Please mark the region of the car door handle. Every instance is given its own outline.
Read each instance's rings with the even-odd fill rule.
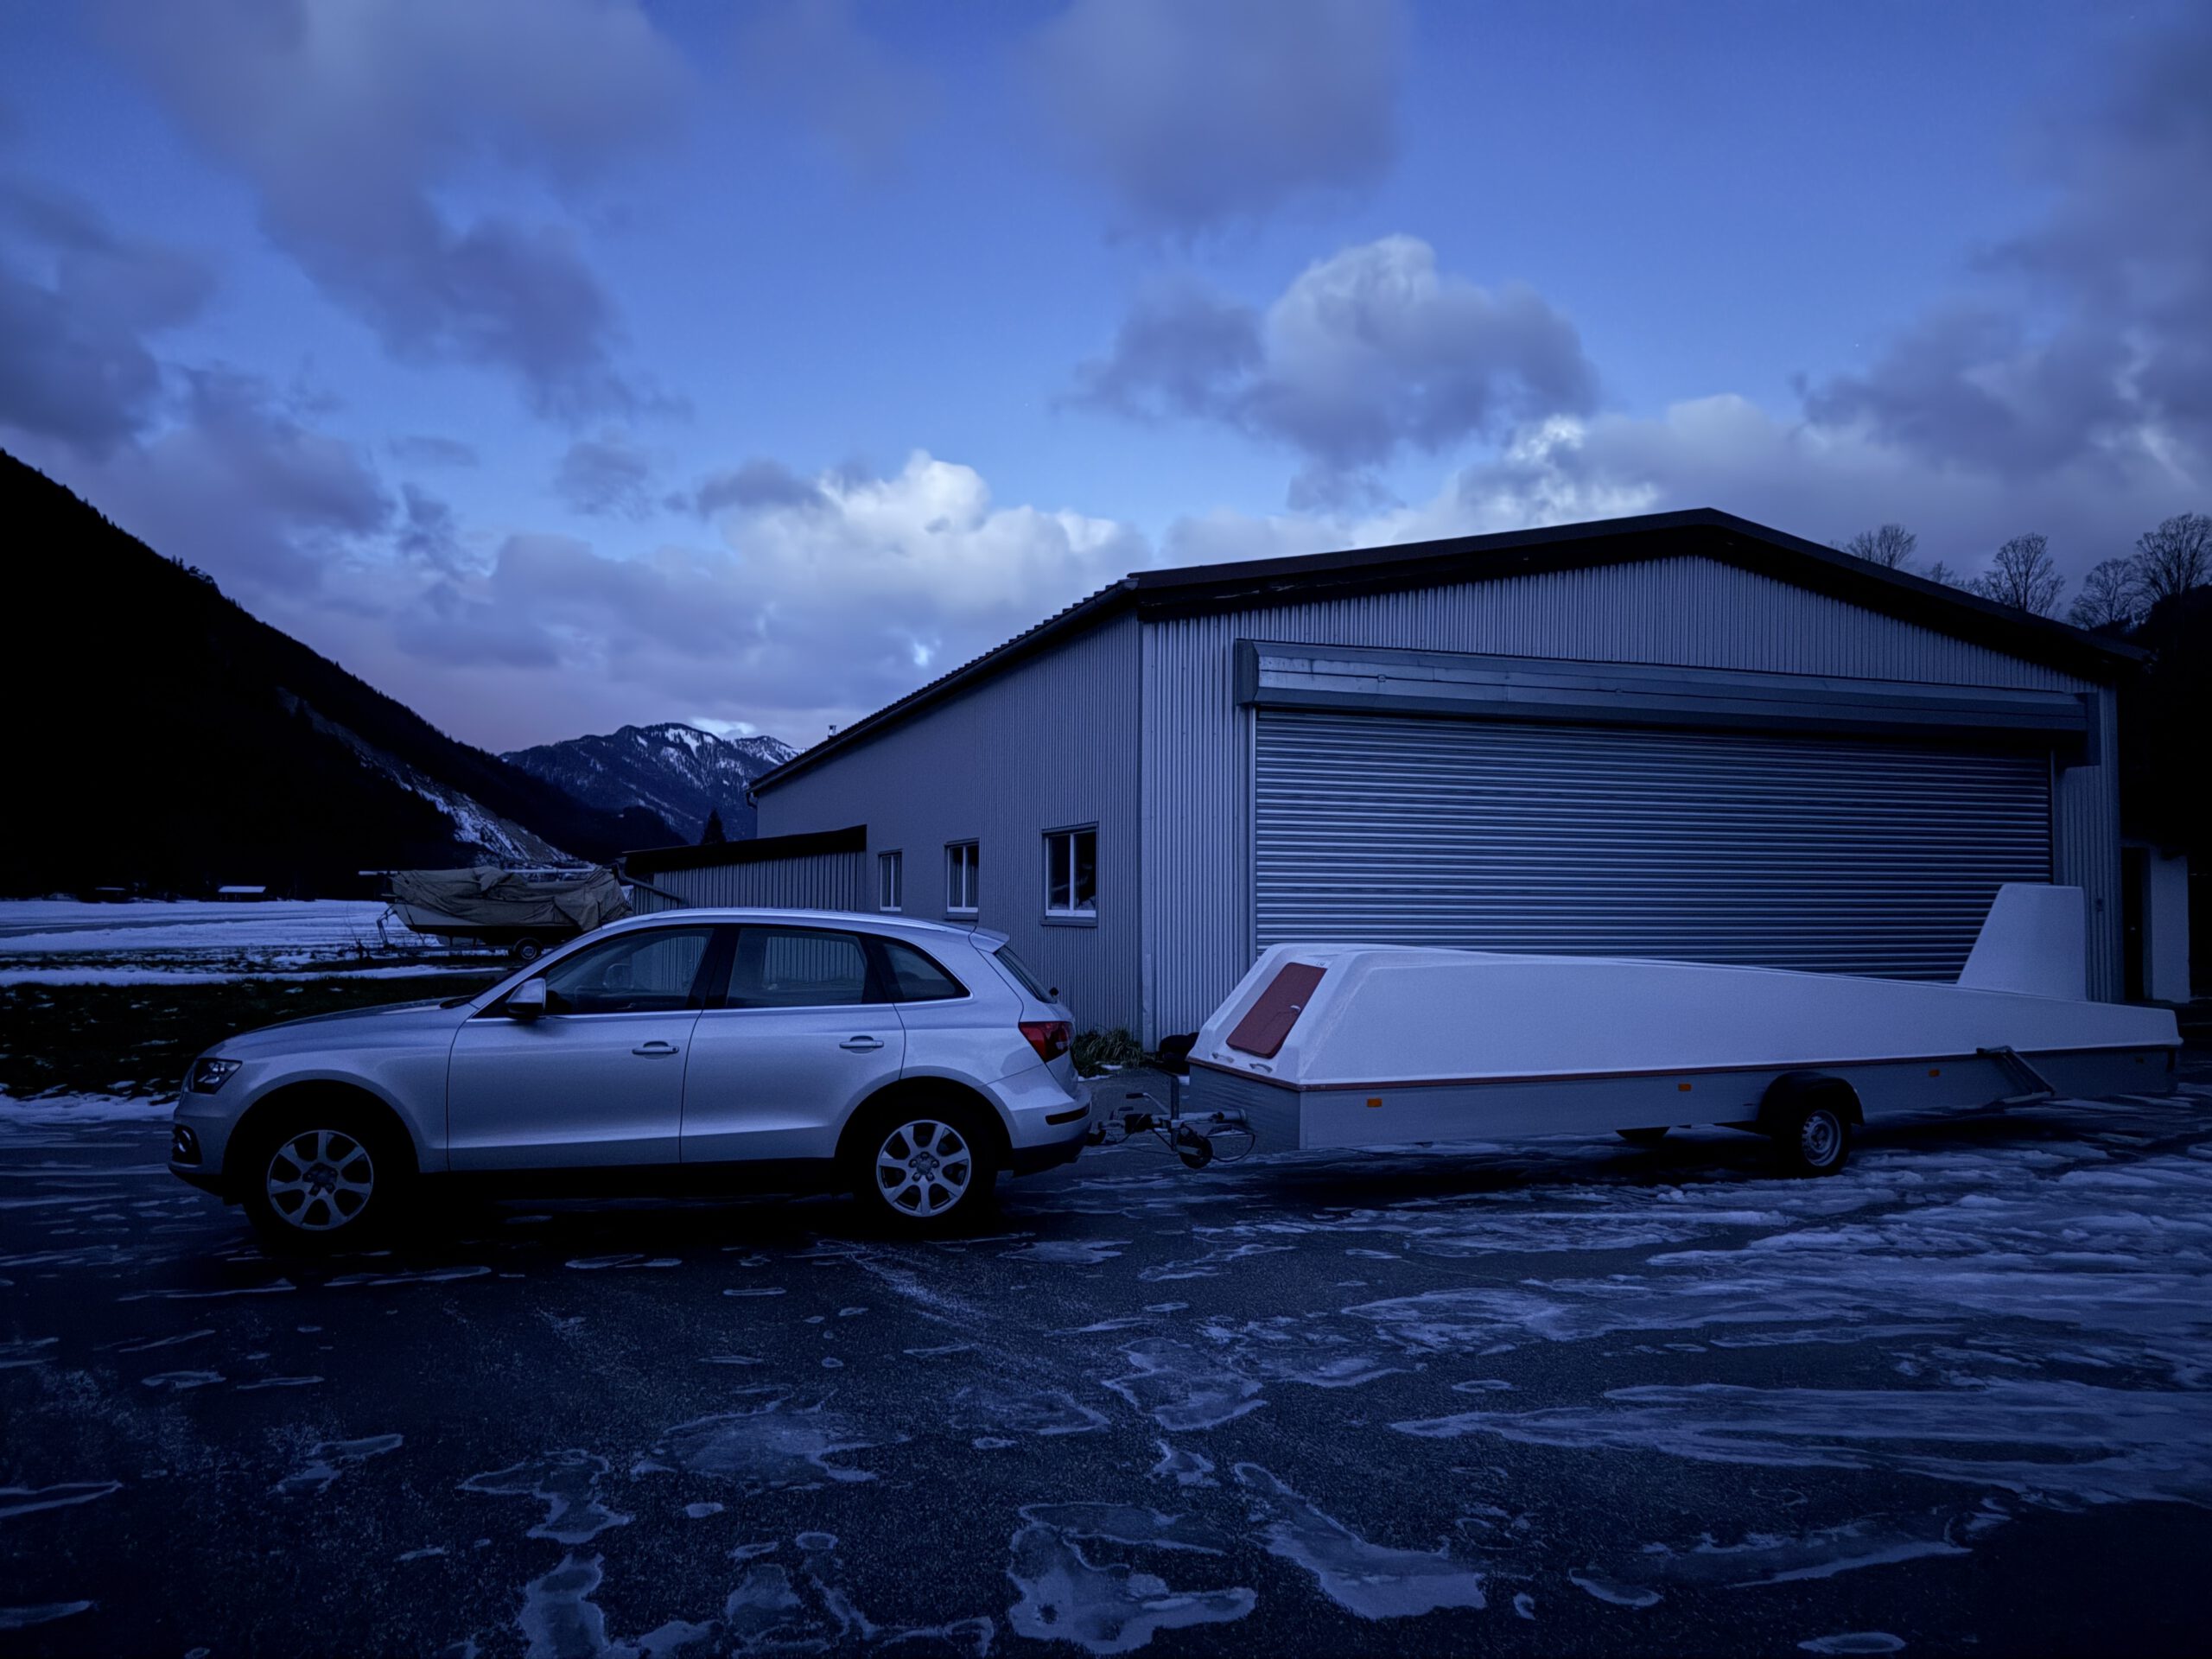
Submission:
[[[649,1057],[671,1056],[680,1052],[676,1045],[664,1040],[656,1040],[633,1048],[632,1052],[635,1055]]]
[[[880,1049],[885,1046],[880,1039],[868,1035],[855,1035],[840,1044],[840,1047],[849,1052],[874,1052]]]

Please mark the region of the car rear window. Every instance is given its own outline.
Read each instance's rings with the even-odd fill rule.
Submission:
[[[888,963],[893,995],[899,1001],[913,1002],[954,999],[967,995],[967,989],[939,964],[918,950],[893,939],[880,940]]]
[[[1052,1000],[1052,993],[1040,982],[1038,977],[1009,946],[1001,945],[993,953],[995,958],[1026,991],[1040,1001],[1050,1003]]]

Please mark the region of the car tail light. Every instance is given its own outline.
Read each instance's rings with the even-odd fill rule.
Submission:
[[[1019,1027],[1021,1033],[1042,1060],[1047,1063],[1068,1052],[1071,1039],[1071,1027],[1067,1021],[1021,1021]]]

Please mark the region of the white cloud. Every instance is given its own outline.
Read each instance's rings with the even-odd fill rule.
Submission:
[[[807,741],[980,653],[1151,558],[1146,540],[1122,524],[1073,512],[996,505],[976,470],[917,451],[898,473],[880,478],[835,471],[789,484],[721,518],[715,545],[663,545],[626,557],[567,536],[511,535],[486,570],[449,575],[393,599],[388,567],[357,569],[346,580],[347,599],[315,626],[344,631],[349,662],[362,659],[376,683],[477,741],[505,748],[631,721],[677,717],[747,726]]]
[[[1427,500],[1363,514],[1203,515],[1179,521],[1166,537],[1166,556],[1179,563],[1368,546],[1710,505],[1816,541],[1833,542],[1884,521],[1900,521],[1918,532],[1920,556],[1971,573],[2007,537],[2031,531],[2049,534],[2060,568],[2075,578],[2165,516],[2201,504],[2202,487],[2148,460],[2117,471],[2107,456],[2082,456],[2030,480],[1964,470],[1864,429],[1780,418],[1742,396],[1722,394],[1675,404],[1658,416],[1556,417],[1523,428],[1496,453],[1457,469]]]
[[[1571,321],[1529,287],[1510,284],[1492,291],[1438,267],[1433,249],[1418,238],[1394,234],[1310,264],[1262,313],[1189,283],[1160,287],[1141,298],[1122,324],[1108,354],[1079,368],[1077,401],[1144,419],[1179,415],[1211,419],[1294,449],[1307,464],[1290,491],[1293,505],[1320,505],[1374,493],[1371,473],[1408,449],[1437,454],[1476,435],[1497,437],[1535,419],[1586,412],[1595,405],[1597,377]]]

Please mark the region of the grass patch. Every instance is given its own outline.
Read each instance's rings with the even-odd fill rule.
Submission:
[[[119,1095],[160,1095],[175,1090],[191,1059],[226,1036],[280,1021],[380,1004],[457,995],[490,984],[505,967],[404,981],[333,978],[312,981],[244,980],[220,983],[0,987],[0,1091],[21,1098],[53,1091]]]
[[[1125,1029],[1116,1028],[1109,1031],[1089,1030],[1076,1035],[1071,1050],[1078,1074],[1087,1077],[1101,1075],[1107,1067],[1125,1068],[1141,1064],[1146,1057],[1140,1041]]]

